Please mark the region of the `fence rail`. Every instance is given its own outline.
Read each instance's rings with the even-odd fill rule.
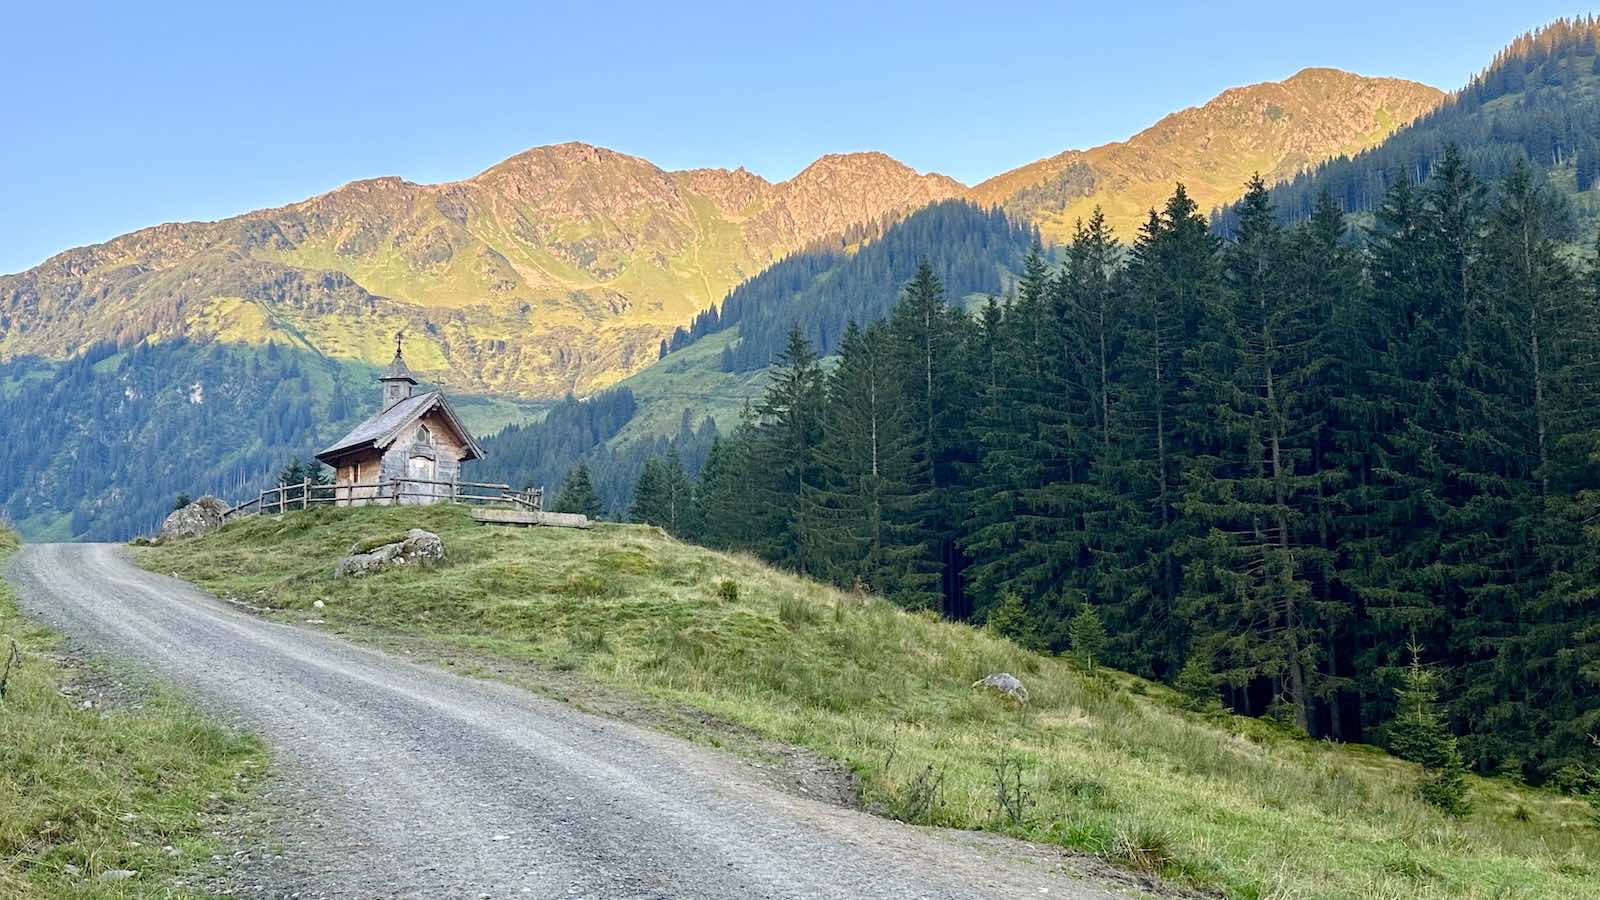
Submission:
[[[295,509],[306,510],[315,504],[350,505],[400,505],[444,502],[471,505],[508,504],[518,508],[539,511],[543,509],[543,487],[516,491],[506,484],[418,479],[400,479],[384,482],[333,484],[318,484],[308,480],[261,490],[257,497],[237,504],[223,513],[224,520],[242,516],[262,514],[281,514]]]

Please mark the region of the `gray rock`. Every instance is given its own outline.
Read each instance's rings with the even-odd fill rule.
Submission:
[[[441,563],[445,557],[445,548],[442,540],[437,534],[420,529],[410,529],[404,539],[362,551],[360,543],[352,548],[352,553],[338,562],[334,573],[336,577],[360,577],[389,568],[403,566],[432,566]]]
[[[1009,673],[997,673],[988,676],[974,683],[973,688],[985,687],[1011,698],[1021,704],[1027,704],[1029,697],[1028,692],[1022,681]]]
[[[220,527],[223,523],[223,515],[229,508],[228,504],[216,497],[207,495],[202,497],[186,506],[174,511],[165,519],[161,531],[161,538],[182,538],[199,536]]]
[[[102,882],[114,882],[132,879],[139,874],[136,870],[120,869],[109,869],[100,873],[97,877],[97,881]]]

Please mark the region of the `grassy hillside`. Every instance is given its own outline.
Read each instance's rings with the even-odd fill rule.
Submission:
[[[776,740],[815,749],[857,772],[868,807],[918,823],[993,830],[1093,853],[1116,863],[1240,897],[1451,898],[1600,896],[1600,835],[1583,804],[1500,780],[1473,779],[1474,813],[1454,821],[1413,798],[1413,767],[1375,750],[1294,739],[1261,721],[1181,711],[1166,688],[1114,672],[1086,675],[970,627],[903,612],[881,601],[838,591],[734,557],[678,543],[649,528],[618,525],[588,531],[484,529],[473,525],[463,509],[325,510],[240,521],[204,539],[139,550],[141,563],[299,619],[313,602],[330,628],[422,640],[447,655],[501,659],[579,674],[641,697],[691,706]],[[438,531],[448,547],[448,564],[434,571],[396,571],[360,581],[332,579],[333,562],[354,542],[398,533],[411,525]],[[974,680],[1001,670],[1021,676],[1033,696],[1025,711],[971,687]],[[1013,814],[1002,810],[996,785],[1001,772],[1016,778],[1008,795]]]
[[[55,656],[56,639],[19,616],[8,586],[0,580],[0,668],[14,640],[21,653],[0,702],[0,896],[15,900],[54,898],[128,898],[190,896],[182,882],[221,849],[212,831],[220,814],[242,800],[265,761],[258,743],[221,729],[169,699],[112,690],[108,679]],[[0,568],[18,545],[16,534],[0,526]],[[138,872],[126,880],[100,882],[101,874],[115,869]]]
[[[667,356],[657,363],[619,383],[618,387],[632,390],[640,409],[612,441],[619,444],[639,439],[671,434],[679,427],[686,409],[694,422],[711,417],[721,432],[730,433],[736,428],[745,403],[756,404],[764,392],[767,373],[765,369],[747,372],[723,372],[719,364],[723,350],[739,339],[737,329],[730,328],[707,336]]]

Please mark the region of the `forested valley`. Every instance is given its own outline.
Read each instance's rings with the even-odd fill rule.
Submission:
[[[17,426],[0,441],[0,518],[19,524],[34,539],[118,540],[157,529],[178,495],[216,494],[234,501],[276,482],[276,473],[293,457],[307,458],[371,411],[371,368],[352,368],[312,353],[269,344],[263,347],[175,341],[138,344],[122,350],[107,342],[61,364],[26,357],[0,366],[0,418]]]
[[[715,439],[696,484],[674,457],[652,461],[633,498],[634,517],[712,547],[748,551],[794,570],[990,627],[1030,647],[1063,652],[1086,619],[1102,623],[1108,664],[1172,683],[1196,701],[1275,718],[1310,735],[1392,744],[1397,692],[1414,662],[1432,671],[1469,765],[1578,788],[1600,719],[1600,427],[1600,268],[1568,251],[1565,197],[1527,164],[1488,184],[1451,147],[1421,183],[1393,177],[1369,228],[1353,229],[1327,191],[1301,224],[1282,227],[1262,182],[1253,181],[1227,236],[1219,237],[1180,186],[1124,249],[1097,216],[1080,226],[1059,267],[1031,254],[1013,293],[970,314],[954,304],[930,266],[915,272],[886,320],[843,330],[835,365],[825,367],[802,332],[793,329],[765,394],[736,433]]]

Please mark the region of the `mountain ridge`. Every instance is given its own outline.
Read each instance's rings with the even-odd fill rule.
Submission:
[[[466,179],[423,185],[394,176],[357,180],[298,202],[211,221],[160,224],[61,253],[22,273],[0,277],[0,359],[32,354],[62,359],[97,339],[126,344],[179,337],[297,345],[343,360],[375,362],[395,330],[414,335],[411,353],[423,373],[448,379],[454,389],[547,397],[608,384],[653,360],[656,343],[675,327],[781,256],[857,224],[892,218],[965,189],[945,176],[923,174],[880,153],[830,154],[785,181],[773,183],[742,169],[666,171],[639,157],[573,142],[525,150]]]
[[[1074,217],[1101,202],[1126,241],[1146,206],[1183,179],[1203,205],[1231,202],[1249,172],[1213,171],[1216,156],[1242,144],[1271,108],[1288,109],[1265,151],[1240,155],[1241,164],[1275,174],[1372,139],[1441,92],[1412,83],[1309,68],[1286,80],[1230,89],[1204,105],[1173,113],[1124,142],[1052,156],[969,187],[947,176],[915,169],[876,150],[825,154],[788,179],[773,182],[742,167],[666,170],[639,156],[575,141],[525,149],[466,178],[429,184],[391,175],[353,181],[303,200],[215,220],[159,224],[54,255],[28,271],[0,277],[0,361],[27,355],[66,359],[94,342],[132,343],[178,339],[292,346],[346,362],[382,363],[397,331],[408,333],[408,356],[420,373],[457,391],[546,399],[603,388],[651,364],[662,339],[784,256],[824,242],[841,251],[911,212],[942,200],[967,198],[1037,224],[1046,240],[1064,238]],[[1297,108],[1327,95],[1340,114],[1312,116]],[[1386,101],[1396,91],[1416,102]]]
[[[1072,149],[998,174],[975,185],[967,196],[982,204],[997,205],[1034,221],[1048,238],[1069,239],[1073,221],[1100,205],[1121,239],[1131,242],[1147,210],[1165,198],[1175,181],[1182,181],[1203,209],[1235,201],[1246,179],[1257,172],[1270,183],[1285,180],[1304,168],[1345,152],[1372,146],[1446,99],[1445,91],[1405,79],[1362,75],[1328,67],[1307,67],[1284,79],[1228,88],[1205,103],[1170,113],[1126,139],[1083,149]],[[1218,119],[1233,125],[1230,130],[1217,129]]]

